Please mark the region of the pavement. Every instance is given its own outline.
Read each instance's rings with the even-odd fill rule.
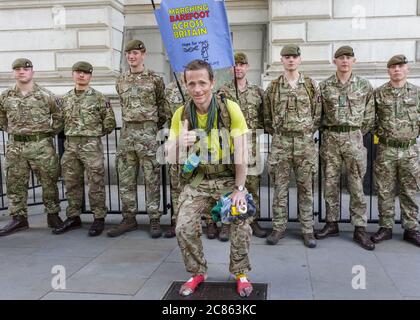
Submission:
[[[190,277],[185,270],[176,239],[150,239],[148,232],[148,218],[142,214],[138,218],[141,228],[117,238],[109,238],[105,234],[94,238],[86,236],[93,216],[82,214],[83,228],[60,235],[53,235],[47,225],[42,206],[32,206],[30,210],[30,229],[0,239],[0,299],[44,299],[55,300],[59,299],[140,300],[161,299],[173,281],[184,281]],[[402,230],[399,224],[394,229],[394,239],[377,245],[375,251],[366,251],[352,241],[352,225],[340,224],[341,232],[340,237],[319,240],[316,249],[310,249],[303,246],[298,223],[289,223],[286,237],[275,246],[266,245],[265,240],[253,237],[250,252],[252,270],[249,274],[251,282],[268,283],[268,299],[301,299],[308,300],[331,299],[420,299],[420,248],[402,240]],[[225,281],[234,283],[234,278],[228,272],[229,254],[229,243],[203,238],[204,249],[209,268],[207,281]],[[120,215],[108,215],[106,229],[111,228],[120,222]],[[10,218],[3,213],[0,217],[0,227],[8,222]],[[161,221],[165,229],[169,224],[169,216],[164,216]],[[375,232],[378,225],[368,224],[368,231]],[[263,227],[270,229],[272,222],[262,222]],[[58,274],[62,275],[65,269],[65,276],[59,283]],[[317,223],[316,228],[322,227]],[[61,216],[65,216],[63,209]]]

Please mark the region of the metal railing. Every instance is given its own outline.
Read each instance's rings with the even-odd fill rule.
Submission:
[[[106,175],[105,177],[107,196],[108,213],[113,214],[121,213],[120,191],[118,181],[118,173],[115,167],[115,159],[120,133],[120,128],[116,128],[112,134],[103,137]],[[373,180],[373,164],[375,156],[376,147],[373,142],[372,135],[368,134],[363,140],[368,150],[367,172],[365,178],[364,189],[367,200],[368,223],[378,223],[374,200],[375,190]],[[260,177],[260,186],[259,190],[261,215],[260,220],[265,221],[272,221],[272,202],[274,189],[265,165],[264,170]],[[318,156],[318,172],[314,178],[313,187],[314,192],[313,209],[314,218],[321,222],[325,222],[324,201],[322,194],[322,181],[321,160]],[[161,166],[161,202],[160,209],[165,216],[171,209],[170,189],[167,170],[167,166]],[[42,189],[33,172],[31,172],[28,190],[28,205],[30,206],[42,204]],[[0,166],[1,171],[0,178],[0,210],[8,209],[5,188],[4,156],[6,149],[6,134],[2,132],[1,137],[3,144]],[[298,222],[298,198],[296,189],[293,185],[294,181],[292,177],[288,195],[288,220],[292,222]],[[346,203],[349,197],[344,187],[346,176],[342,174],[340,188],[340,222],[350,222],[350,217]],[[138,182],[138,214],[146,214],[145,202],[146,194],[143,176],[139,175]],[[63,151],[63,136],[55,137],[55,145],[61,159]],[[82,213],[91,213],[89,206],[85,182]],[[66,201],[65,192],[65,185],[61,176],[59,180],[60,201]],[[264,140],[267,147],[264,153],[264,162],[266,161],[270,148],[269,138],[266,134]],[[322,140],[318,139],[318,148]],[[398,218],[395,223],[401,223]]]

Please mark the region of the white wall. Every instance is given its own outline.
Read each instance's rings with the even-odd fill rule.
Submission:
[[[80,60],[85,60],[91,63],[94,67],[93,85],[106,94],[115,94],[113,82],[120,67],[121,44],[124,25],[123,7],[121,1],[101,1],[97,0],[77,1],[48,1],[44,0],[32,1],[10,1],[0,0],[0,89],[8,86],[13,82],[10,75],[12,62],[19,57],[26,57],[32,60],[36,74],[36,80],[58,94],[62,94],[72,87],[71,74],[71,65]]]
[[[387,80],[386,69],[386,63],[392,55],[402,53],[406,55],[411,65],[411,81],[420,85],[420,8],[418,0],[407,0],[398,4],[393,0],[269,0],[270,38],[271,46],[268,73],[263,79],[265,86],[283,70],[279,62],[281,48],[288,43],[296,43],[302,47],[302,70],[319,80],[334,72],[334,66],[332,62],[333,54],[340,45],[351,45],[354,49],[358,63],[355,66],[355,72],[367,77],[376,85],[381,84]]]
[[[302,70],[319,80],[325,78],[335,70],[332,60],[333,53],[339,45],[348,44],[354,47],[358,61],[354,71],[367,77],[376,85],[386,82],[386,62],[393,54],[404,53],[410,61],[412,81],[420,85],[420,0],[405,0],[403,5],[397,5],[391,0],[226,0],[229,20],[235,37],[234,44],[250,54],[253,65],[262,66],[252,70],[252,79],[262,77],[264,86],[283,70],[279,62],[281,48],[287,43],[296,42],[302,47]],[[9,65],[18,57],[29,57],[34,63],[38,81],[60,95],[72,87],[70,67],[76,60],[88,60],[95,66],[93,86],[111,96],[115,96],[114,81],[120,67],[124,68],[121,57],[124,27],[127,35],[144,39],[149,51],[148,66],[165,76],[166,82],[170,79],[167,59],[149,0],[22,0],[18,1],[0,0],[0,91],[12,83]],[[251,47],[264,40],[256,29],[268,25],[266,48],[263,43],[260,48]],[[65,10],[65,23],[61,25],[56,5],[64,6]],[[154,1],[158,6],[160,1]]]

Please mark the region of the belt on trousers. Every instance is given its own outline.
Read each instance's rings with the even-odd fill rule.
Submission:
[[[404,141],[399,141],[391,139],[388,139],[383,137],[379,137],[379,142],[387,146],[397,148],[404,148],[404,149],[408,148],[413,145],[417,142],[415,138],[410,140]]]
[[[359,127],[351,126],[330,126],[325,128],[328,130],[334,132],[341,133],[346,132],[350,132],[355,131],[360,129]]]
[[[280,131],[280,136],[283,136],[292,138],[297,137],[301,137],[305,136],[305,132],[301,131]]]
[[[66,140],[70,143],[86,143],[91,140],[95,140],[99,138],[100,137],[90,136],[66,136]]]
[[[124,122],[123,125],[124,127],[132,129],[143,129],[157,127],[157,123],[156,123],[152,121],[146,121],[142,122]]]
[[[19,142],[33,142],[42,140],[47,138],[51,138],[53,136],[49,133],[36,133],[38,134],[26,135],[22,135],[12,134],[13,140]]]
[[[214,179],[222,177],[232,176],[233,174],[231,170],[229,165],[223,164],[215,164],[213,165],[201,165],[197,168],[197,172],[190,183],[191,186],[195,188],[199,185],[204,178],[211,180]]]

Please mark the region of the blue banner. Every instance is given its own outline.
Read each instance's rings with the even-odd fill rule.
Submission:
[[[162,0],[160,9],[155,10],[155,15],[170,62],[172,67],[175,72],[183,72],[186,65],[191,61],[195,59],[199,59],[207,61],[214,69],[226,68],[234,65],[233,53],[229,26],[224,1],[220,0]]]

